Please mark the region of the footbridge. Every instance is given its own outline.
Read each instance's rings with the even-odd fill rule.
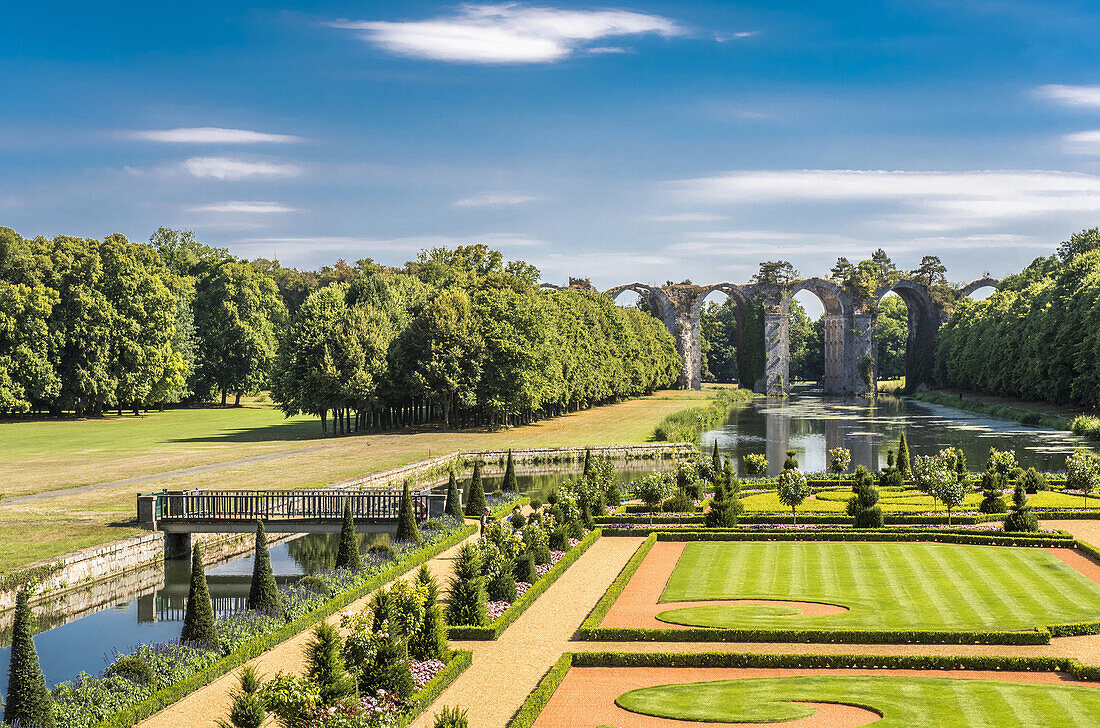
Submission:
[[[789,391],[790,373],[788,313],[791,299],[801,291],[810,291],[821,301],[825,312],[824,348],[825,352],[824,391],[828,394],[860,394],[877,389],[877,313],[882,298],[892,292],[901,297],[907,306],[909,326],[906,359],[907,386],[911,388],[930,383],[936,331],[945,323],[956,303],[980,288],[998,286],[999,280],[987,276],[947,292],[933,291],[920,280],[899,279],[869,292],[854,292],[831,280],[814,277],[782,283],[758,283],[740,284],[725,282],[702,285],[687,283],[658,286],[637,282],[615,286],[602,293],[616,300],[624,291],[633,291],[643,299],[652,315],[662,321],[673,336],[682,360],[679,382],[683,388],[701,388],[701,318],[706,296],[717,291],[726,295],[735,303],[737,345],[740,350],[744,317],[750,306],[759,305],[763,308],[765,375],[755,382],[742,382],[760,392],[777,396]],[[598,292],[587,279],[571,278],[567,287],[544,282],[543,288],[556,289],[570,288]]]
[[[350,503],[357,533],[396,531],[402,495],[401,490],[352,490],[329,489],[268,490],[209,490],[165,491],[137,496],[138,524],[165,533],[165,558],[182,558],[190,553],[192,533],[250,533],[255,531],[257,521],[262,522],[266,531],[273,533],[335,533],[341,530],[346,506]],[[420,521],[441,516],[446,506],[446,495],[425,489],[410,494],[415,517]]]

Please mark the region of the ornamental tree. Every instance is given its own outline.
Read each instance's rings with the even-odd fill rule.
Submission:
[[[1037,517],[1027,505],[1027,498],[1023,481],[1018,479],[1015,487],[1011,511],[1004,521],[1004,530],[1011,532],[1035,532],[1039,530]]]
[[[1013,450],[1000,451],[995,448],[991,447],[989,453],[987,464],[987,470],[1007,477],[1009,473],[1017,467],[1015,455]]]
[[[953,508],[962,504],[970,489],[968,481],[960,481],[953,470],[944,465],[933,469],[933,490],[938,498],[944,503],[948,513],[948,526],[951,522],[951,512]]]
[[[449,472],[445,511],[449,515],[460,520],[464,519],[463,505],[462,507],[460,492],[458,488],[456,475],[452,467]]]
[[[652,510],[657,508],[662,503],[673,495],[675,491],[673,476],[669,473],[652,473],[632,483],[632,489],[636,497],[640,499]]]
[[[486,502],[481,472],[481,460],[475,460],[471,480],[470,491],[465,508],[465,513],[466,517],[475,518],[480,518],[486,506]]]
[[[828,451],[830,470],[836,474],[839,482],[841,473],[845,472],[850,467],[851,461],[851,450],[841,447],[837,447]]]
[[[359,548],[359,543],[356,533],[350,496],[345,501],[345,507],[338,550],[335,562],[335,569],[346,569],[359,570],[362,564],[362,560]]]
[[[249,609],[258,610],[267,610],[276,615],[281,615],[281,608],[279,595],[271,565],[266,536],[262,521],[258,521],[255,542],[254,565],[247,605]]]
[[[783,470],[779,475],[777,495],[780,501],[792,509],[792,517],[795,524],[797,523],[796,508],[804,502],[811,492],[805,475],[797,467]]]
[[[23,588],[17,593],[12,639],[7,698],[4,711],[4,723],[43,728],[54,728],[55,722],[50,695],[45,683],[33,639],[33,614],[29,605],[27,589]]]
[[[505,492],[516,492],[518,489],[517,484],[512,450],[508,449],[505,473],[501,489]]]
[[[410,491],[410,484],[411,478],[405,480],[400,503],[397,530],[395,534],[395,541],[408,541],[419,543],[421,539],[417,526]]]
[[[765,455],[757,453],[743,455],[743,461],[746,472],[750,475],[755,476],[762,476],[766,474],[767,466],[768,463]]]
[[[184,622],[180,639],[185,642],[198,642],[213,646],[218,646],[218,634],[204,568],[201,544],[196,544],[193,549],[190,585],[185,610]]]
[[[1085,507],[1087,507],[1088,494],[1100,486],[1100,461],[1096,454],[1084,449],[1078,449],[1066,459],[1067,477],[1067,487],[1076,490],[1080,490],[1085,500]]]
[[[475,547],[467,542],[462,545],[455,561],[454,571],[448,582],[447,607],[447,622],[452,625],[470,625],[479,626],[487,623],[486,594],[479,556]]]
[[[900,437],[899,442],[897,460],[897,467],[903,478],[904,479],[911,477],[910,455],[907,444],[905,433],[903,432]]]

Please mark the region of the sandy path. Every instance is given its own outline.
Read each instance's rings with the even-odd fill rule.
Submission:
[[[217,728],[218,720],[226,716],[231,703],[229,693],[239,685],[235,671],[218,679],[138,724],[139,728],[178,728],[183,725],[192,728]],[[307,630],[265,652],[248,663],[256,668],[262,677],[273,677],[277,672],[292,673],[302,673],[305,669],[304,651],[311,632]],[[450,572],[461,543],[427,561],[429,568],[440,581],[441,588]],[[366,608],[369,599],[368,595],[350,604],[346,611],[360,611]],[[335,615],[326,620],[338,625],[339,616]]]

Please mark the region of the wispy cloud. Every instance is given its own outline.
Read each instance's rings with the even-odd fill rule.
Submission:
[[[293,143],[303,141],[301,137],[292,135],[261,132],[249,130],[211,127],[182,127],[173,129],[153,130],[140,130],[123,133],[126,137],[137,140],[171,143],[215,144]]]
[[[751,257],[820,255],[833,256],[865,257],[878,247],[893,255],[916,253],[987,249],[1050,249],[1050,242],[1025,235],[999,234],[948,236],[924,236],[905,238],[858,237],[853,235],[762,230],[733,230],[687,233],[688,241],[670,245],[667,249],[671,254],[709,257]]]
[[[313,253],[342,254],[348,258],[365,253],[379,254],[394,253],[410,253],[433,247],[452,247],[465,244],[482,243],[501,250],[532,248],[543,246],[545,242],[524,233],[485,233],[466,236],[434,236],[428,235],[388,238],[349,236],[251,237],[237,240],[232,247],[244,251],[246,255],[260,254],[273,248],[288,252],[287,259],[308,259]]]
[[[661,215],[652,215],[646,216],[642,219],[658,222],[705,222],[726,220],[729,216],[709,213],[684,212]]]
[[[295,212],[297,208],[287,206],[281,203],[264,201],[228,201],[224,202],[193,206],[187,209],[192,212],[240,213],[255,214],[265,214]]]
[[[458,200],[453,203],[453,207],[476,207],[510,205],[514,205],[536,200],[540,198],[531,195],[512,193],[485,193]]]
[[[720,43],[730,42],[730,41],[748,38],[757,35],[757,31],[741,31],[743,32],[723,33],[719,33],[714,36],[715,40]]]
[[[183,162],[183,169],[195,177],[223,180],[235,180],[259,178],[277,178],[294,177],[300,175],[302,170],[297,165],[262,161],[253,161],[224,157],[194,157]]]
[[[589,11],[527,6],[514,3],[461,6],[455,14],[417,21],[340,21],[330,24],[335,27],[359,31],[364,40],[397,55],[451,62],[501,64],[516,63],[550,63],[566,58],[583,49],[585,43],[605,38],[652,33],[667,36],[682,34],[684,30],[672,20],[660,16],[624,10]]]
[[[1089,131],[1079,132],[1066,135],[1061,138],[1064,143],[1067,151],[1080,154],[1100,154],[1100,130],[1091,130]]]
[[[1068,106],[1081,107],[1100,107],[1100,85],[1094,86],[1081,86],[1051,84],[1038,87],[1036,91],[1039,96],[1050,99]]]
[[[782,203],[805,202],[860,203],[875,202],[895,205],[900,215],[882,217],[882,223],[914,230],[942,230],[983,225],[1059,213],[1100,212],[1100,176],[1067,172],[1002,170],[952,172],[934,171],[834,170],[764,170],[760,171],[739,171],[670,183],[673,193],[685,202],[738,205],[749,203]]]

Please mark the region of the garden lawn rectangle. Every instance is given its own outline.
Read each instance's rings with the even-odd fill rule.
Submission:
[[[1053,549],[932,543],[802,542],[687,542],[658,600],[668,608],[659,614],[660,621],[691,626],[747,629],[1012,631],[1100,619],[1100,586],[1058,557]],[[843,613],[822,615],[786,613],[756,605],[713,605],[677,610],[676,601],[763,600],[814,602],[847,607]]]

